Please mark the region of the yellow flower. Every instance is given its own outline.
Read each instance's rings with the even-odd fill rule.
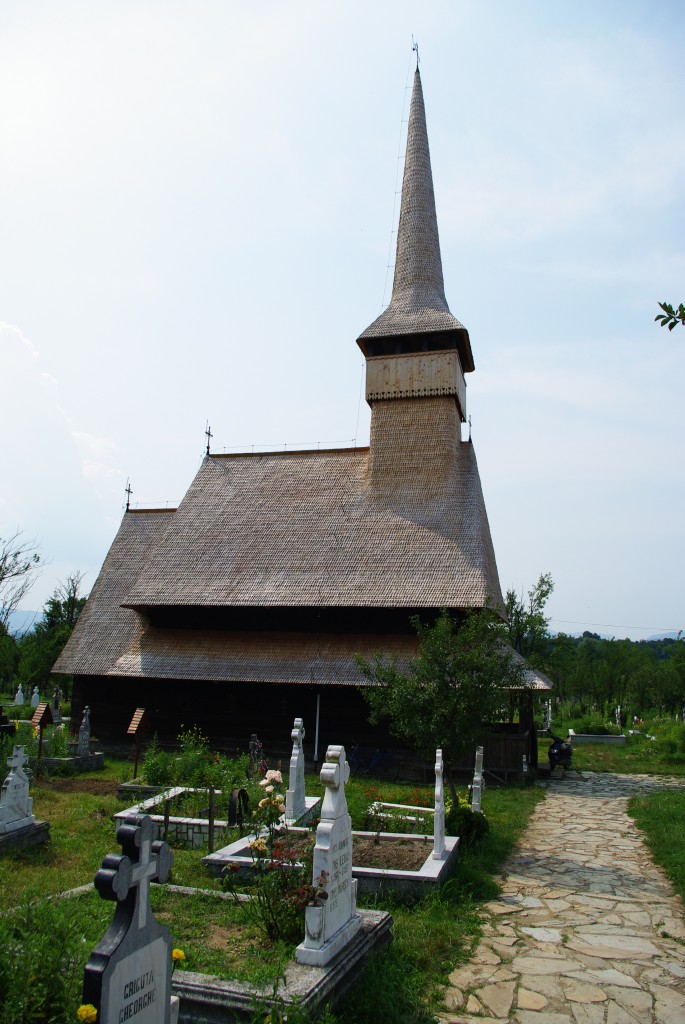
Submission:
[[[175,961],[186,961],[186,956],[183,950],[179,948],[174,948],[172,952],[172,959]]]
[[[77,1016],[78,1020],[87,1024],[94,1024],[98,1016],[96,1008],[93,1004],[82,1004],[77,1011]]]

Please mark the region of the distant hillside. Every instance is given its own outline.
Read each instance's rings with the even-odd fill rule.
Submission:
[[[40,619],[42,612],[33,610],[19,610],[10,614],[8,625],[9,634],[16,636],[20,636],[32,629],[34,625]]]
[[[679,636],[683,633],[682,629],[681,631],[675,631],[665,632],[651,635],[646,639],[649,641],[656,641],[660,640],[667,639],[677,640]]]

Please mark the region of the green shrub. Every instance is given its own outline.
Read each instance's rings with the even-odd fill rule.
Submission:
[[[589,714],[576,719],[569,723],[576,733],[594,735],[619,735],[622,731],[615,723],[607,722],[599,714]]]
[[[446,834],[459,837],[461,849],[468,849],[480,841],[489,831],[489,823],[484,814],[472,811],[469,805],[460,801],[457,805],[451,808],[446,816]]]
[[[90,905],[86,908],[81,900],[53,900],[28,898],[18,910],[0,916],[0,1024],[38,1024],[42,1022],[62,1024],[75,1019],[75,1011],[81,1001],[83,966],[92,946],[92,934],[87,936],[85,927],[102,934],[111,915],[111,908],[103,904],[102,909]]]

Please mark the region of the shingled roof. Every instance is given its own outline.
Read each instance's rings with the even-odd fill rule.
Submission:
[[[173,605],[194,606],[423,607],[432,608],[501,607],[501,594],[473,446],[458,442],[452,472],[436,484],[434,468],[426,462],[423,480],[414,473],[403,483],[401,463],[391,491],[369,487],[367,469],[369,449],[206,457],[196,477],[123,603],[138,608]]]
[[[445,295],[425,110],[419,68],[415,72],[409,119],[392,297],[389,306],[359,337],[358,343],[366,355],[371,339],[400,337],[405,335],[446,334],[454,339],[454,346],[459,348],[463,372],[473,371],[474,364],[467,330],[450,312]]]
[[[140,635],[140,618],[135,612],[122,606],[147,557],[164,534],[175,511],[173,510],[126,513],[70,639],[54,666],[53,671],[63,673],[87,672],[98,675],[105,674]]]

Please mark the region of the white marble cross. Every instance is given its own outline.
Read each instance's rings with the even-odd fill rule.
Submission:
[[[289,784],[286,793],[286,821],[290,823],[295,822],[305,814],[306,808],[304,770],[304,755],[303,744],[305,732],[302,718],[295,718],[291,736],[293,747],[290,761]]]
[[[11,768],[22,769],[29,759],[25,752],[25,748],[22,744],[17,746],[14,746],[12,755],[9,756],[7,760],[7,766]]]
[[[325,791],[321,814],[321,818],[336,819],[347,813],[345,785],[349,780],[350,770],[343,745],[330,745],[327,750],[326,761],[323,765],[320,774],[321,781],[325,787]]]
[[[15,745],[12,754],[7,759],[7,766],[11,769],[4,781],[0,793],[0,833],[5,834],[33,824],[35,820],[32,813],[32,799],[29,794],[30,781],[22,768],[28,760],[23,745]]]
[[[343,745],[329,745],[320,775],[325,791],[320,820],[317,830],[313,862],[313,886],[323,894],[315,905],[308,905],[305,914],[305,939],[296,949],[296,961],[314,966],[325,966],[349,943],[360,927],[362,921],[356,910],[356,881],[352,876],[352,842],[351,819],[347,811],[345,786],[350,773]]]
[[[481,812],[481,799],[483,783],[482,775],[483,757],[483,747],[479,746],[476,751],[475,768],[472,787],[472,798],[471,805],[472,811]]]
[[[445,811],[443,774],[444,770],[442,749],[438,748],[436,752],[435,775],[435,802],[434,825],[434,845],[432,853],[432,858],[437,860],[444,859],[445,855]]]

